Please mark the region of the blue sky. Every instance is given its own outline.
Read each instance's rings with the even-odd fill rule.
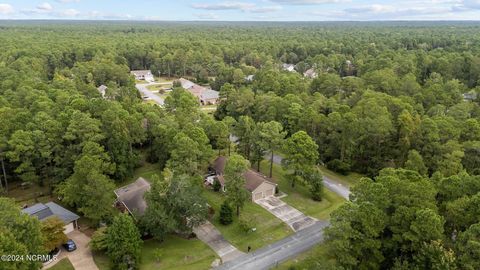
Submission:
[[[400,0],[396,1],[388,0],[367,1],[363,0],[245,0],[233,1],[211,0],[195,0],[191,1],[179,0],[76,0],[0,0],[0,19],[49,19],[126,20],[212,20],[235,21],[314,21],[359,20],[363,21],[374,20],[480,20],[480,0]]]

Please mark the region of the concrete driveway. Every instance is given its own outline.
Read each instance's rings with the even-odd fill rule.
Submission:
[[[136,84],[136,88],[142,93],[142,95],[146,96],[150,99],[152,100],[160,106],[163,106],[164,104],[164,99],[159,96],[148,89],[147,87],[153,85],[160,85],[163,83],[143,83],[139,84]]]
[[[311,226],[317,221],[314,218],[307,216],[298,210],[289,205],[282,201],[278,197],[271,196],[258,200],[255,202],[284,222],[292,228],[296,232]]]
[[[204,224],[197,227],[193,230],[197,237],[198,238],[212,248],[218,255],[222,260],[222,262],[226,262],[234,259],[244,254],[244,253],[240,251],[228,242],[214,226],[210,222],[206,221]]]
[[[75,251],[71,252],[66,251],[63,247],[61,253],[55,262],[57,262],[66,257],[68,258],[76,270],[98,270],[98,268],[94,262],[93,258],[92,253],[89,246],[90,238],[81,232],[76,230],[66,235],[68,238],[73,240],[76,244],[77,248]],[[41,269],[47,269],[56,264],[54,263],[50,263]]]

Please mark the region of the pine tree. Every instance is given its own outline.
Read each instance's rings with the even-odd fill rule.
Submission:
[[[221,204],[219,220],[221,224],[226,225],[228,225],[232,223],[233,221],[233,211],[231,207],[227,201],[224,201],[222,205]]]

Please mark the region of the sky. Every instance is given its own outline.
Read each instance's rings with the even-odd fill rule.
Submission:
[[[179,0],[77,0],[0,0],[0,19],[30,19],[95,20],[153,20],[186,21],[208,20],[219,21],[361,21],[394,20],[480,20],[480,0],[378,0],[374,1],[358,0],[245,0],[233,1],[211,0],[195,0],[191,1]]]

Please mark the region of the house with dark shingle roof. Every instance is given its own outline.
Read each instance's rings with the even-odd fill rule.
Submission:
[[[251,200],[254,201],[270,196],[274,195],[277,184],[267,177],[258,172],[248,169],[243,175],[245,179],[245,187],[251,194]],[[221,156],[214,161],[213,165],[213,169],[215,172],[215,178],[219,181],[221,185],[223,190],[225,191],[225,186],[224,171],[227,161],[227,157]],[[208,182],[212,185],[213,183]]]
[[[117,203],[122,205],[123,209],[127,210],[130,214],[135,215],[143,215],[147,207],[146,200],[145,202],[144,194],[151,188],[151,184],[146,180],[141,177],[134,182],[130,184],[115,190],[114,192],[117,197]]]
[[[80,217],[76,214],[68,210],[53,202],[49,202],[45,204],[41,203],[38,203],[29,207],[22,209],[22,212],[31,216],[35,216],[41,221],[45,220],[52,217],[56,217],[63,221],[65,225],[64,228],[64,233],[67,234],[73,231],[77,228],[77,221]]]

